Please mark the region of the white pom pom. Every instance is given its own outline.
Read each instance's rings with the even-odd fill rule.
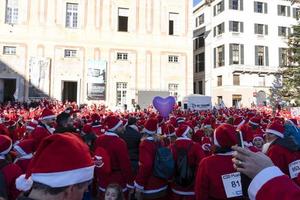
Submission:
[[[30,176],[27,180],[25,177],[25,174],[24,174],[20,176],[16,179],[16,188],[21,191],[24,191],[25,192],[30,190],[33,184],[33,182]]]

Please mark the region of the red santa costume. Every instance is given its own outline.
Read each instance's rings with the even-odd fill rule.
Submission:
[[[278,167],[273,166],[264,169],[255,176],[250,185],[248,189],[248,192],[250,200],[263,200],[267,199],[278,200],[294,200],[299,199],[300,195],[300,188],[287,176],[282,173]]]
[[[231,146],[238,144],[234,126],[227,124],[221,124],[214,132],[214,143],[218,149],[214,155],[202,159],[198,168],[198,172],[196,178],[195,191],[197,200],[215,200],[231,198],[234,199],[240,199],[242,192],[240,177],[240,173],[235,171],[232,162],[232,155]],[[233,187],[230,183],[234,181],[236,187]]]
[[[9,163],[5,160],[5,156],[9,153],[12,147],[12,141],[8,136],[4,135],[0,135],[0,165],[5,167],[3,167],[0,169],[4,176],[6,186],[6,190],[8,195],[8,199],[13,200],[17,198],[20,193],[21,192],[17,190],[15,184],[15,180],[22,174],[22,170],[15,164]]]
[[[157,125],[158,123],[156,119],[151,118],[146,121],[144,128],[144,132],[149,135],[149,136],[140,143],[139,150],[139,167],[134,184],[136,189],[140,190],[146,196],[150,196],[155,199],[165,199],[164,197],[166,194],[168,186],[167,180],[164,180],[154,176],[153,173],[153,168],[157,145],[161,141],[155,141],[155,139],[152,135],[156,134],[157,130]]]
[[[115,116],[110,116],[106,118],[106,123],[108,130],[106,133],[98,137],[95,143],[95,150],[97,147],[101,147],[106,150],[110,157],[111,169],[112,172],[106,176],[99,177],[99,190],[104,193],[107,186],[111,183],[118,183],[123,188],[123,192],[125,192],[129,189],[133,189],[133,178],[132,173],[129,156],[127,146],[124,140],[119,137],[115,132],[118,128],[122,126],[122,120]]]
[[[97,114],[95,113],[91,115],[91,119],[92,121],[91,125],[92,127],[92,131],[97,135],[95,136],[99,136],[105,133],[105,131],[106,131],[104,126],[100,124],[100,116]]]
[[[54,130],[54,129],[49,126],[48,125],[41,122],[43,120],[54,120],[56,117],[54,113],[50,110],[47,108],[45,108],[42,113],[39,119],[41,120],[35,129],[32,133],[30,138],[34,139],[35,143],[35,149],[37,148],[40,143],[44,138],[53,134]]]
[[[274,122],[270,124],[266,130],[266,133],[271,134],[272,134],[278,137],[276,140],[271,143],[266,153],[271,159],[275,165],[275,166],[279,167],[281,171],[287,175],[289,175],[292,179],[296,179],[300,172],[300,151],[296,149],[291,149],[292,145],[290,145],[282,143],[282,138],[284,138],[284,125],[277,121],[274,121]]]
[[[205,156],[203,151],[200,146],[200,144],[193,142],[187,135],[191,129],[191,128],[185,125],[180,125],[178,129],[176,130],[176,134],[177,138],[174,144],[171,145],[171,151],[172,151],[175,163],[177,162],[178,155],[177,150],[182,148],[186,150],[188,154],[188,160],[189,166],[192,166],[195,170],[195,174],[196,174],[198,167],[198,165],[200,162]],[[174,180],[171,185],[172,194],[171,199],[174,200],[191,200],[195,199],[194,184],[195,183],[191,183],[189,186],[185,187],[178,185]]]
[[[13,162],[17,165],[22,169],[22,173],[25,173],[31,160],[33,156],[34,150],[34,140],[32,139],[27,139],[22,141],[17,144],[15,144],[13,148],[17,153],[18,154],[17,159]]]
[[[240,126],[240,131],[242,132],[244,141],[244,145],[247,147],[253,146],[252,144],[253,136],[259,134],[263,134],[263,132],[260,127],[261,117],[259,116],[255,116],[250,119],[249,122],[244,124]],[[255,127],[255,128],[253,127],[254,125]]]
[[[173,139],[172,138],[176,137],[175,130],[174,126],[171,124],[166,124],[163,126],[162,133],[164,138],[163,139],[164,146],[168,146],[172,143]]]

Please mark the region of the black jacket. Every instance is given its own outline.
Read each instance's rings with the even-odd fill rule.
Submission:
[[[142,134],[138,132],[138,131],[133,128],[129,126],[126,126],[126,129],[124,133],[119,136],[127,143],[128,153],[129,151],[129,156],[131,161],[138,161],[139,159],[139,146]]]

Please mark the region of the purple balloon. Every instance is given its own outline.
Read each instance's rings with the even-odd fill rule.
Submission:
[[[166,98],[161,98],[163,97],[156,96],[153,100],[153,105],[158,112],[159,112],[162,117],[168,117],[170,113],[173,109],[174,106],[176,102],[174,97],[170,96]]]

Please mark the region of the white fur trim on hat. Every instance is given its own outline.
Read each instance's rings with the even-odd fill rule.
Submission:
[[[283,133],[280,132],[272,129],[266,129],[265,133],[266,131],[266,133],[270,133],[279,137],[282,138],[284,137]]]
[[[50,116],[41,117],[40,120],[42,120],[53,119],[57,117],[54,115],[48,115]]]
[[[20,154],[22,155],[20,156],[24,156],[28,154],[19,146],[18,145],[14,145],[13,149],[14,147],[14,151],[15,150]]]
[[[111,131],[114,131],[118,128],[123,124],[122,120],[118,120],[120,121],[112,128],[107,130]]]
[[[21,191],[24,191],[25,192],[30,190],[33,184],[33,182],[30,176],[27,180],[25,177],[25,174],[23,174],[17,178],[15,184],[16,184],[16,188]]]
[[[218,142],[216,138],[216,130],[215,130],[213,135],[214,139],[214,144],[219,147],[220,147],[220,144]]]
[[[93,179],[94,171],[94,166],[88,166],[90,167],[85,167],[83,168],[66,171],[61,172],[43,173],[32,173],[31,176],[32,180],[35,182],[41,183],[49,186],[55,188],[68,186],[76,184],[85,182],[90,180]]]
[[[144,133],[150,134],[153,135],[151,134],[156,134],[156,131],[151,131],[145,128],[143,130]]]
[[[32,130],[36,129],[34,127],[30,126],[26,126],[26,129]]]

